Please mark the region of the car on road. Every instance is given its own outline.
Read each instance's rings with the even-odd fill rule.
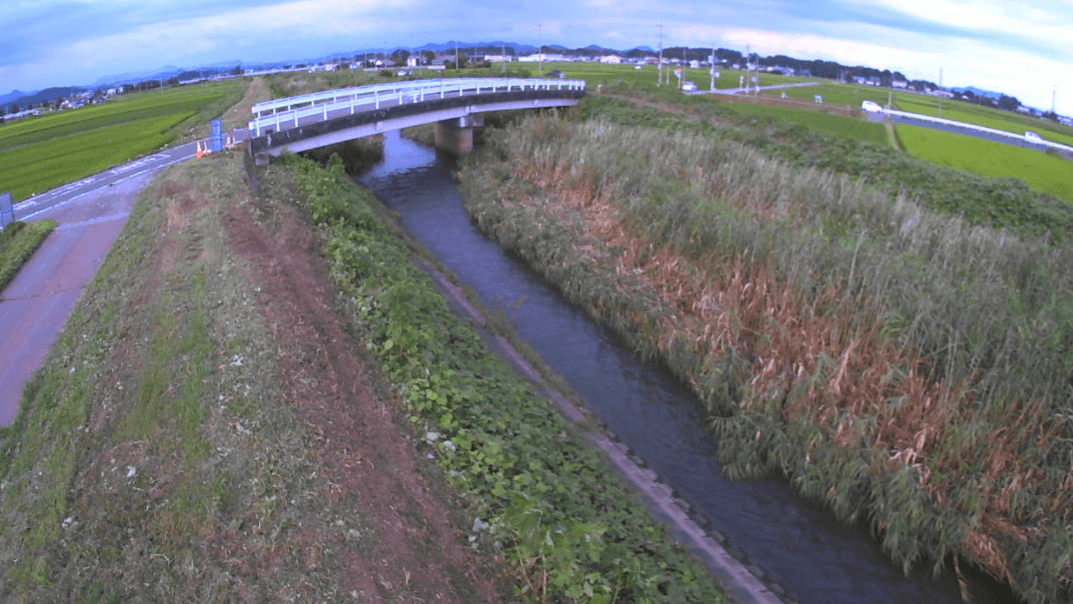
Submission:
[[[690,81],[685,81],[682,85],[682,92],[693,92],[698,90],[697,86],[694,82]]]
[[[1024,136],[1025,139],[1031,142],[1043,142],[1043,139],[1036,133],[1032,131],[1025,131]]]
[[[550,78],[557,78],[561,79],[565,78],[565,74],[559,70],[554,70],[550,72],[549,73],[547,77]]]

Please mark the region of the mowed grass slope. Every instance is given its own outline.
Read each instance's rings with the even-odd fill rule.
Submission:
[[[62,112],[0,125],[0,190],[10,191],[16,203],[32,195],[81,178],[148,153],[196,131],[199,125],[220,115],[242,97],[246,82],[234,81],[220,84],[174,88],[128,95],[120,100],[72,111]]]
[[[1059,157],[1031,149],[981,139],[961,134],[902,124],[896,126],[897,133],[907,152],[940,165],[966,170],[990,177],[1016,177],[1035,189],[1073,203],[1073,163]]]

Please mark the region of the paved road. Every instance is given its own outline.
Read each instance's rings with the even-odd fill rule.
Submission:
[[[10,425],[15,417],[24,384],[42,361],[86,284],[91,280],[127,219],[138,193],[166,166],[192,158],[196,150],[195,142],[159,152],[36,196],[15,205],[15,218],[24,221],[51,218],[60,223],[0,295],[0,426]]]

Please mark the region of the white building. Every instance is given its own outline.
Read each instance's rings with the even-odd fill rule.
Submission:
[[[908,82],[903,80],[893,80],[892,85],[893,88],[904,89],[908,89]]]
[[[607,64],[622,64],[622,57],[613,54],[609,55],[603,56],[599,59],[600,63]]]

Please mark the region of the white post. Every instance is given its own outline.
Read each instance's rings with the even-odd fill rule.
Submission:
[[[379,109],[379,105],[378,92],[377,90],[374,90],[374,99],[375,109]]]

